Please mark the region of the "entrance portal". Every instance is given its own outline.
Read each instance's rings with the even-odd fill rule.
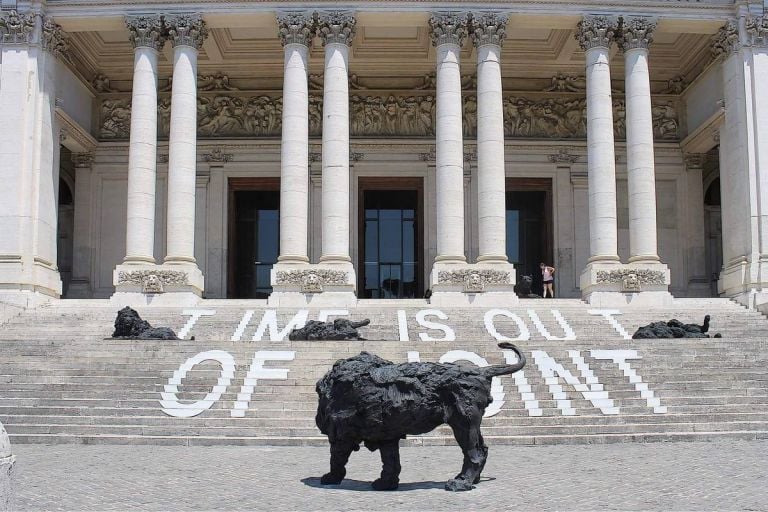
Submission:
[[[278,179],[245,180],[233,179],[230,183],[229,206],[229,267],[228,298],[267,298],[272,291],[270,280],[270,272],[279,255],[279,210],[280,196]]]
[[[542,275],[539,267],[540,261],[553,266],[552,256],[551,197],[552,184],[550,179],[528,179],[508,178],[507,182],[506,203],[506,227],[507,255],[509,262],[514,264],[517,272],[517,282],[524,275],[531,275],[533,279],[532,292],[539,295],[543,293]]]
[[[423,296],[422,241],[422,209],[423,187],[421,178],[391,179],[361,179],[359,185],[359,254],[358,289],[360,298],[414,298]]]

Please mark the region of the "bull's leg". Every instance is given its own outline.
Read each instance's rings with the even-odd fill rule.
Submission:
[[[472,489],[479,479],[487,457],[487,448],[484,444],[480,431],[480,418],[474,419],[461,418],[461,420],[450,422],[457,442],[461,448],[464,455],[462,470],[455,478],[448,481],[445,486],[446,490],[455,491],[466,491]]]
[[[399,482],[399,475],[401,470],[399,454],[399,439],[396,439],[380,444],[379,449],[383,465],[380,478],[376,480],[372,483],[372,487],[376,490],[394,490],[398,488]]]
[[[346,471],[345,467],[351,453],[359,446],[353,443],[341,441],[331,442],[330,449],[331,454],[330,461],[330,471],[321,477],[321,485],[336,485],[340,484],[346,475]]]
[[[479,438],[481,447],[483,452],[483,456],[481,465],[478,471],[474,481],[475,484],[479,483],[482,471],[484,470],[485,465],[487,461],[488,452],[488,448],[485,444],[482,436],[480,433]]]

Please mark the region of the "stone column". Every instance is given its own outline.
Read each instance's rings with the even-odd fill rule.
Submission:
[[[126,24],[130,34],[130,41],[134,49],[134,67],[128,164],[127,218],[126,235],[126,253],[124,264],[154,264],[156,171],[157,151],[157,71],[158,51],[162,49],[165,39],[160,15],[126,17]]]
[[[686,168],[685,185],[688,191],[688,198],[685,234],[687,251],[685,260],[687,269],[687,296],[694,297],[707,297],[711,295],[710,279],[707,273],[704,205],[703,171],[707,158],[706,154],[689,153],[684,155]]]
[[[279,36],[284,49],[284,76],[282,122],[281,158],[280,213],[280,254],[278,260],[280,264],[304,264],[309,262],[308,253],[309,157],[309,127],[308,114],[309,104],[308,81],[308,55],[314,34],[314,21],[311,13],[291,12],[278,15]]]
[[[657,253],[657,237],[653,131],[648,60],[648,48],[653,39],[656,21],[641,17],[624,18],[618,38],[625,57],[626,134],[630,246],[629,262],[656,263],[660,260]]]
[[[498,263],[506,263],[506,225],[505,158],[503,107],[502,86],[500,62],[501,46],[506,36],[505,28],[507,21],[507,16],[494,13],[485,13],[474,18],[471,27],[471,38],[477,50],[477,118],[478,214],[479,253],[477,262]]]
[[[72,162],[75,168],[74,215],[73,253],[72,277],[67,295],[70,298],[90,298],[92,294],[92,288],[90,278],[92,267],[92,261],[91,254],[93,246],[91,236],[91,217],[93,212],[91,203],[92,193],[92,169],[94,158],[93,153],[77,153],[72,155]]]
[[[460,52],[467,35],[467,20],[465,16],[450,14],[435,14],[429,19],[432,43],[436,50],[436,79],[437,83],[436,98],[436,173],[437,179],[436,198],[437,220],[437,255],[434,262],[465,263],[464,240],[463,128],[462,119],[463,106],[460,67]]]
[[[203,294],[203,279],[194,257],[196,180],[197,168],[197,62],[198,52],[208,34],[205,22],[199,14],[168,15],[164,20],[169,39],[174,49],[174,61],[172,85],[168,167],[167,240],[167,254],[164,261],[168,266],[182,268],[187,274],[188,286],[177,290]]]

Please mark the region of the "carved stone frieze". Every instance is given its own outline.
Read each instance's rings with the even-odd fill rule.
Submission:
[[[551,78],[551,85],[543,89],[544,92],[583,92],[586,88],[586,81],[585,77],[572,75],[567,75],[559,72]]]
[[[747,36],[748,45],[755,47],[768,47],[768,16],[748,16],[745,20],[745,29]]]
[[[512,285],[510,272],[500,270],[482,269],[471,269],[465,268],[451,271],[446,270],[442,271],[438,271],[438,284],[454,285],[461,284],[465,293],[479,293],[484,291],[486,285]]]
[[[198,98],[198,135],[205,138],[228,137],[277,137],[281,134],[282,112],[282,101],[279,96],[265,94],[254,96],[243,94],[201,94]],[[355,94],[350,96],[350,129],[352,135],[361,137],[396,136],[432,137],[435,133],[435,97],[431,95],[393,94],[387,96]],[[503,101],[505,136],[509,138],[535,138],[586,139],[586,99],[582,97],[565,96],[534,99],[516,96],[505,96]],[[101,139],[128,139],[130,126],[130,98],[112,99],[102,100],[100,133]],[[677,109],[672,101],[654,101],[652,108],[653,133],[657,140],[676,140],[680,137]],[[464,95],[463,115],[463,128],[465,137],[474,138],[477,128],[477,100],[475,95]],[[312,136],[320,136],[322,127],[322,98],[312,94],[309,99],[309,129]],[[615,99],[614,104],[614,133],[617,140],[626,138],[626,114],[623,100]],[[163,96],[158,103],[158,131],[161,137],[168,135],[170,126],[170,99]]]
[[[624,268],[626,269],[606,270],[598,270],[596,274],[596,284],[617,284],[621,285],[623,291],[641,291],[644,285],[665,285],[665,273],[659,270],[645,269],[640,268],[638,269]]]
[[[231,85],[229,76],[220,72],[218,73],[214,73],[210,75],[198,75],[197,82],[199,90],[204,91],[236,91],[240,89]]]
[[[160,51],[165,43],[166,37],[162,19],[160,15],[140,15],[138,16],[128,16],[124,19],[129,32],[129,40],[134,48],[143,47],[148,47]]]
[[[467,35],[468,17],[466,14],[448,13],[435,13],[429,18],[430,35],[433,46],[437,47],[444,44],[453,44],[462,47]]]
[[[43,17],[41,39],[41,44],[43,48],[52,54],[58,57],[62,56],[68,51],[69,47],[68,38],[62,29],[60,25],[56,24],[50,17]]]
[[[323,46],[334,43],[342,44],[350,46],[356,29],[356,19],[351,13],[343,11],[322,11],[317,14],[316,19],[316,32],[323,42]]]
[[[473,15],[469,23],[470,37],[475,47],[479,47],[485,45],[493,45],[502,46],[506,35],[506,27],[508,20],[508,16],[499,13],[491,12],[487,12],[476,15]]]
[[[685,75],[681,74],[667,81],[667,87],[660,92],[663,94],[680,94],[684,91],[688,84]]]
[[[276,285],[300,285],[302,293],[322,293],[324,286],[343,286],[348,284],[348,273],[340,270],[322,269],[304,269],[300,270],[280,270],[276,272]]]
[[[15,10],[0,12],[0,44],[28,44],[33,42],[35,27],[36,15],[33,13],[19,13]]]
[[[548,156],[548,160],[553,163],[557,163],[572,164],[578,160],[579,156],[571,154],[568,148],[562,148],[555,154],[551,154]]]
[[[626,51],[633,49],[648,49],[653,40],[653,36],[657,24],[655,20],[643,17],[628,17],[623,19],[618,34],[617,40],[622,49]]]
[[[170,285],[179,285],[183,286],[188,284],[188,276],[186,272],[173,270],[138,270],[134,271],[120,271],[118,275],[118,285],[125,284],[133,284],[141,286],[144,293],[160,293],[164,292],[164,287]]]
[[[601,15],[587,15],[578,23],[575,37],[583,51],[586,51],[592,48],[600,47],[609,48],[618,27],[618,22],[617,18]]]
[[[740,49],[741,44],[740,43],[737,20],[731,19],[719,29],[718,33],[714,36],[712,44],[712,53],[715,58],[722,56],[728,57],[731,53],[736,52]]]
[[[214,148],[211,152],[202,154],[202,159],[206,162],[213,162],[224,163],[232,161],[233,155],[230,153],[224,153],[221,148]]]
[[[167,32],[167,36],[173,46],[189,46],[199,50],[208,34],[208,30],[205,22],[200,14],[175,14],[164,17],[164,22]]]
[[[309,47],[311,46],[316,28],[316,23],[312,13],[302,12],[285,12],[277,15],[278,31],[278,36],[283,46],[290,44],[298,44]]]
[[[99,73],[92,79],[91,83],[95,90],[100,93],[104,93],[115,92],[110,83],[110,79],[105,75],[101,73]]]

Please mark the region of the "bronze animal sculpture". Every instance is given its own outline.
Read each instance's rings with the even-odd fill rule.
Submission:
[[[532,290],[533,279],[531,275],[521,275],[519,282],[515,285],[514,290],[519,298],[542,298],[541,296],[536,294],[532,293],[531,288]]]
[[[370,324],[370,320],[366,319],[359,322],[354,322],[346,319],[338,318],[330,322],[324,322],[312,320],[308,321],[303,328],[293,329],[289,334],[289,340],[296,341],[349,340],[366,340],[356,331],[361,327],[366,326]]]
[[[633,339],[681,338],[709,338],[710,336],[706,334],[709,330],[710,316],[706,314],[703,325],[693,324],[685,324],[675,319],[665,322],[653,322],[645,326],[640,327],[632,336]],[[721,337],[720,334],[715,334],[714,337]]]
[[[118,312],[114,325],[115,330],[111,338],[146,340],[154,339],[167,340],[179,340],[176,334],[172,329],[165,327],[153,328],[149,323],[141,318],[137,311],[127,306]]]
[[[445,490],[468,491],[478,483],[487,458],[488,450],[480,431],[481,421],[486,408],[492,400],[491,393],[491,377],[511,374],[523,368],[526,363],[524,355],[513,344],[504,342],[498,346],[517,353],[518,362],[511,365],[497,365],[480,368],[427,362],[395,364],[365,351],[354,357],[337,361],[329,372],[317,382],[316,389],[319,398],[316,419],[317,427],[328,437],[330,445],[330,471],[321,478],[321,485],[335,485],[341,483],[346,474],[346,464],[351,453],[358,450],[361,443],[371,451],[380,450],[383,467],[380,478],[371,483],[375,490],[393,490],[398,488],[401,467],[399,461],[399,440],[411,435],[424,434],[447,422],[465,456],[461,472],[446,483]]]

